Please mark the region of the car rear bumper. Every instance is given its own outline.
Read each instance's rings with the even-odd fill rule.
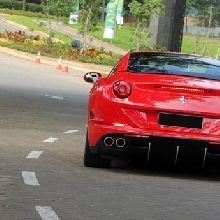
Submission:
[[[95,145],[90,145],[91,152],[95,154],[99,154],[104,157],[117,158],[125,158],[142,157],[148,163],[159,163],[175,165],[188,166],[203,167],[207,164],[211,164],[220,165],[220,144],[219,139],[211,137],[198,135],[195,137],[191,134],[183,134],[177,133],[173,134],[167,133],[162,133],[158,131],[150,131],[142,130],[142,132],[134,132],[122,131],[117,130],[117,132],[107,132],[101,135],[101,136]]]

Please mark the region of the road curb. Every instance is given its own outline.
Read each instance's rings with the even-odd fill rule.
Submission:
[[[109,73],[113,67],[111,66],[105,66],[87,63],[76,62],[74,61],[69,61],[69,65],[68,66],[70,69],[88,72],[91,71],[103,73]],[[1,52],[17,57],[24,59],[30,60],[35,62],[36,60],[37,51],[36,54],[36,55],[21,51],[19,51],[5,47],[0,46],[0,52]],[[55,66],[56,66],[59,58],[51,58],[43,56],[41,56],[41,63],[44,64]]]

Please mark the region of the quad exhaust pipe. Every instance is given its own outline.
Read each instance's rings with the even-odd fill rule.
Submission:
[[[109,136],[107,137],[105,137],[103,141],[104,145],[108,147],[110,147],[114,145],[115,143],[116,147],[121,148],[123,148],[125,146],[126,142],[124,138],[117,138],[115,141],[113,137]]]
[[[126,143],[125,139],[121,138],[117,138],[119,139],[116,139],[116,146],[120,148],[123,148],[124,147]]]
[[[105,137],[104,141],[103,141],[105,146],[109,146],[107,147],[113,146],[114,142],[114,139],[111,137]]]

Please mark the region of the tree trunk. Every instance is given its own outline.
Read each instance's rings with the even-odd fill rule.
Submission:
[[[133,37],[133,45],[135,46],[135,50],[138,51],[139,49],[139,37],[138,36],[139,28],[142,22],[141,23],[138,19],[137,24],[136,29],[135,29]]]
[[[212,8],[211,6],[210,11],[209,24],[208,25],[206,39],[205,38],[203,49],[201,55],[204,55],[205,51],[207,47],[207,44],[210,33],[210,30],[212,18]]]
[[[220,47],[219,47],[215,56],[216,59],[218,59],[220,54]]]
[[[24,12],[26,9],[26,0],[23,0],[22,9]]]
[[[46,10],[46,14],[48,21],[48,36],[49,34],[48,38],[49,42],[52,42],[52,36],[51,32],[52,34],[51,24],[49,10],[50,12],[50,5],[48,1],[47,2]]]
[[[88,48],[87,47],[87,39],[88,29],[89,23],[91,19],[91,15],[94,5],[91,5],[89,9],[85,24],[83,36],[83,40],[82,45],[81,54],[84,50],[85,52]]]
[[[102,0],[102,13],[101,20],[104,21],[105,19],[105,0]]]

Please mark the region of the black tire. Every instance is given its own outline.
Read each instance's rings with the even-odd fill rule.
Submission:
[[[111,165],[111,159],[106,158],[102,158],[100,155],[96,154],[92,154],[90,150],[88,139],[88,133],[87,131],[86,140],[84,152],[84,165],[87,167],[105,168],[109,168]]]

